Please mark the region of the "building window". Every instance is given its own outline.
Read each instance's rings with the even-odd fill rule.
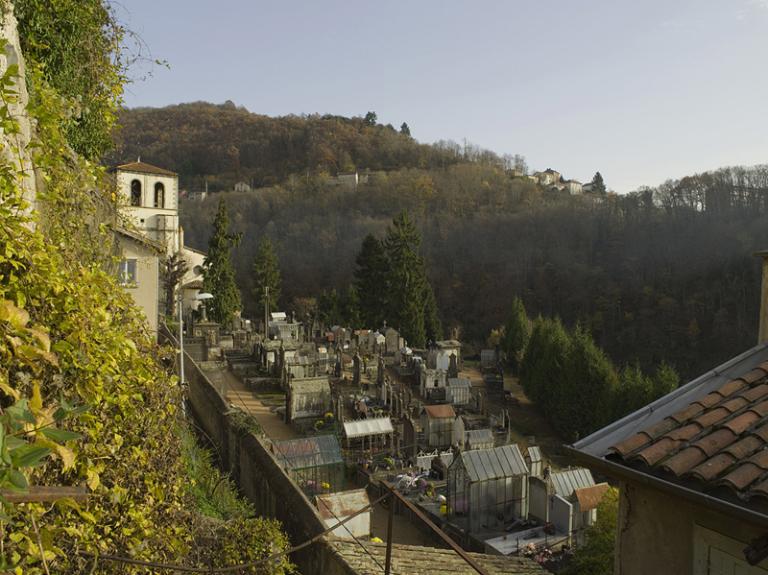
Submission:
[[[135,178],[131,183],[131,199],[130,197],[131,206],[141,206],[142,188],[141,182]]]
[[[164,185],[160,182],[156,182],[154,189],[154,208],[165,208],[164,201],[164,196],[165,192]]]
[[[131,287],[136,286],[136,269],[137,259],[122,259],[119,265],[118,274],[119,283],[123,286],[127,286]]]

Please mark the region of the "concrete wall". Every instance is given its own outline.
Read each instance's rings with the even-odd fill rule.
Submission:
[[[550,498],[549,515],[549,521],[554,524],[557,530],[564,533],[571,533],[573,529],[573,505],[559,495],[554,495]]]
[[[546,483],[542,480],[536,477],[529,477],[530,502],[529,507],[529,515],[543,522],[549,522],[549,497]]]
[[[736,542],[736,549],[746,547],[752,539],[765,534],[765,530],[740,520],[648,487],[624,482],[621,486],[621,495],[618,526],[619,533],[615,569],[617,575],[638,575],[650,573],[673,573],[680,575],[707,573],[706,569],[694,569],[695,548],[697,539],[696,533],[702,528],[716,532]],[[768,571],[768,562],[764,561],[760,566]],[[764,571],[738,571],[751,574]]]

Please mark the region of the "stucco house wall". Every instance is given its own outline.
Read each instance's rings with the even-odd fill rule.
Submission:
[[[727,572],[748,575],[768,573],[768,561],[763,561],[758,567],[750,567],[744,560],[743,554],[739,554],[753,539],[766,534],[765,529],[650,487],[624,481],[620,486],[621,495],[619,512],[616,556],[614,574],[619,575],[646,575],[650,573],[667,573],[679,575],[702,575],[722,572],[708,569],[709,556],[716,553],[721,560],[723,553],[733,558],[740,569]]]
[[[136,281],[122,286],[146,316],[148,326],[152,334],[156,335],[158,328],[159,300],[160,295],[159,272],[159,257],[155,251],[135,240],[121,236],[117,240],[124,260],[136,260]]]

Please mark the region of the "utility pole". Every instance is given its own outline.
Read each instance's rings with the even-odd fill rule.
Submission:
[[[183,334],[183,285],[184,283],[183,276],[179,278],[178,291],[178,330],[179,352],[179,367],[180,385],[182,388],[182,413],[186,417],[186,409],[183,390],[185,382]],[[179,258],[183,257],[182,256],[181,233],[177,233],[177,245]]]
[[[385,575],[390,575],[391,571],[392,540],[393,534],[394,513],[396,500],[390,489],[388,517],[386,546],[385,565]]]
[[[264,331],[265,341],[269,339],[268,330],[269,305],[269,286],[265,286],[264,309]]]

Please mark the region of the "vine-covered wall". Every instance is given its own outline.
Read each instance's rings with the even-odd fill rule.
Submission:
[[[214,500],[219,480],[204,484],[200,465],[190,466],[190,448],[181,441],[187,423],[180,412],[181,394],[177,379],[167,368],[173,350],[159,348],[151,340],[138,310],[110,272],[114,257],[111,225],[117,220],[116,197],[104,170],[95,162],[111,129],[124,75],[113,20],[102,0],[21,0],[3,5],[4,60],[0,73],[0,250],[0,490],[25,492],[29,486],[86,486],[90,496],[83,502],[64,498],[53,503],[0,504],[0,571],[21,574],[64,573],[147,573],[145,567],[95,560],[105,554],[192,566],[223,566],[259,559],[289,545],[277,522],[256,518],[247,503],[225,513],[201,514],[200,497]],[[291,568],[285,558],[252,573],[282,573]],[[19,43],[14,34],[14,13],[18,17]]]

